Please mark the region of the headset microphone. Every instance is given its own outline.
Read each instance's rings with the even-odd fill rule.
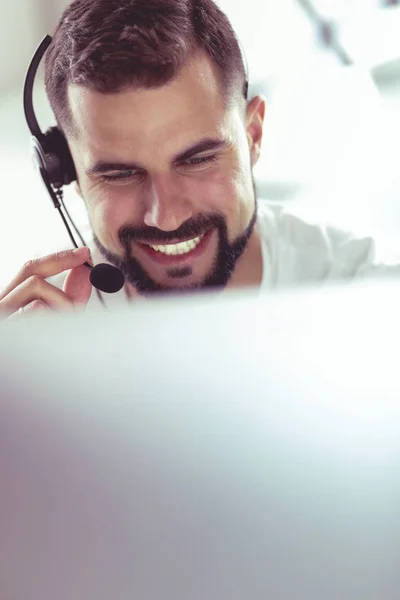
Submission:
[[[27,72],[24,88],[24,110],[27,124],[32,136],[33,156],[34,163],[37,168],[53,202],[54,207],[58,210],[74,247],[78,247],[62,209],[64,210],[83,244],[86,245],[83,239],[71,218],[63,202],[63,186],[71,183],[77,179],[74,163],[66,139],[58,127],[52,127],[43,134],[36,118],[33,106],[33,90],[36,74],[41,61],[52,41],[51,36],[46,36],[35,53]],[[91,270],[90,281],[97,290],[107,293],[115,293],[121,290],[125,282],[125,277],[121,270],[109,264],[104,263],[94,266],[85,261],[85,266]]]

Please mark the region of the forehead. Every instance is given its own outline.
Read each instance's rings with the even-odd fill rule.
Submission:
[[[136,145],[144,149],[148,146],[155,150],[170,147],[171,152],[205,135],[221,134],[226,126],[228,109],[215,68],[206,56],[199,54],[190,59],[175,79],[166,85],[156,89],[134,89],[114,94],[102,94],[81,86],[69,86],[69,103],[77,134],[76,139],[95,155],[106,146],[112,150],[116,144],[121,152]]]

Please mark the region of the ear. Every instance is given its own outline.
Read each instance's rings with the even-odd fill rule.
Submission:
[[[266,107],[266,101],[264,97],[260,96],[256,96],[248,103],[246,113],[246,129],[250,152],[252,168],[256,165],[260,156],[263,134],[263,130]]]

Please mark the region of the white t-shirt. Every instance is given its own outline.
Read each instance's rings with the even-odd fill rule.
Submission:
[[[258,208],[258,224],[262,246],[263,268],[263,278],[259,290],[262,291],[302,284],[314,284],[342,280],[352,280],[368,276],[395,275],[400,276],[400,252],[395,259],[383,259],[378,256],[375,240],[371,237],[356,237],[351,233],[317,221],[313,222],[300,216],[287,207],[260,200]],[[124,287],[120,292],[113,294],[101,294],[107,308],[130,301]],[[94,289],[87,308],[101,306],[101,300]],[[95,264],[105,261],[96,248],[92,248],[92,257]],[[61,288],[66,275],[48,280]]]
[[[263,279],[261,287],[263,290],[296,284],[313,284],[333,281],[358,279],[362,277],[390,275],[400,275],[400,250],[396,255],[387,251],[381,255],[374,239],[369,236],[359,237],[350,232],[316,220],[311,220],[284,206],[261,201],[259,205],[259,222],[263,261]]]

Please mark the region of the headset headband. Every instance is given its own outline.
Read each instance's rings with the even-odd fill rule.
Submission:
[[[25,117],[32,136],[36,137],[39,140],[43,139],[43,134],[40,128],[34,111],[33,102],[33,93],[34,83],[39,66],[46,52],[52,41],[52,37],[47,34],[36,51],[32,59],[28,69],[25,81],[23,98]]]

